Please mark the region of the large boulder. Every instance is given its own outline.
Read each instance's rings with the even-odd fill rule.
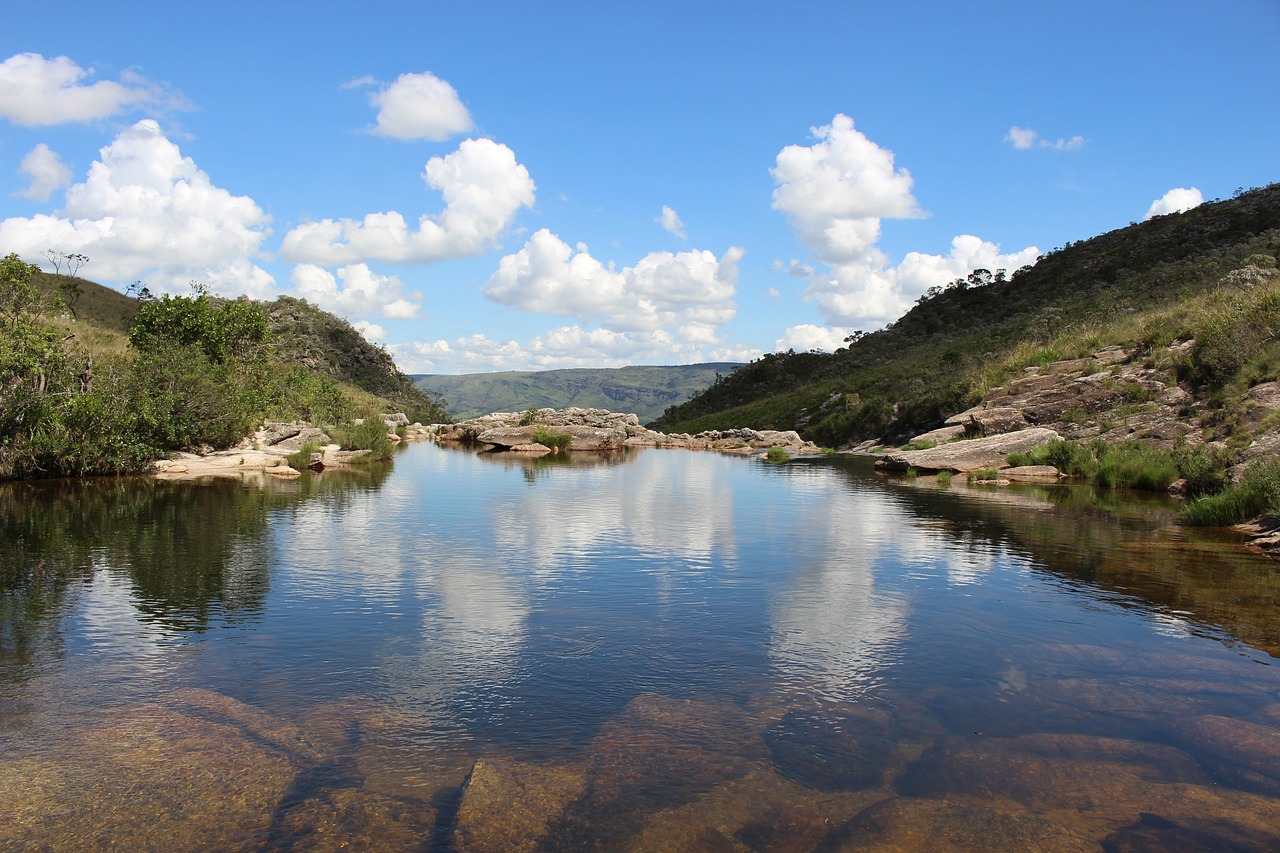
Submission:
[[[954,442],[923,450],[894,451],[885,454],[877,464],[880,467],[896,470],[917,469],[923,471],[948,471],[960,473],[989,468],[999,469],[1009,467],[1006,458],[1009,454],[1027,452],[1042,445],[1062,438],[1057,432],[1046,428],[1031,428],[1014,432],[969,440]]]

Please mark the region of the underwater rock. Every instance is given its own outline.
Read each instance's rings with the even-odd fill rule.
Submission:
[[[551,822],[563,812],[566,806],[582,795],[586,782],[584,770],[578,768],[534,765],[503,758],[495,757],[477,760],[465,786],[454,832],[454,848],[461,853],[485,851],[535,851],[547,833]]]
[[[1004,812],[977,805],[940,800],[897,798],[870,807],[844,826],[824,849],[834,851],[875,851],[879,853],[900,853],[966,851],[1018,851],[1022,853],[1065,853],[1097,851],[1097,844],[1069,828],[1036,815]]]

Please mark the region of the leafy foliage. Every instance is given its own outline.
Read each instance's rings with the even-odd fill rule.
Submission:
[[[531,440],[535,443],[540,444],[557,452],[568,449],[572,442],[573,436],[569,434],[555,433],[544,427],[540,427],[532,433]]]

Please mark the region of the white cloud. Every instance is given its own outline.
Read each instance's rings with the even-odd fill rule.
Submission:
[[[773,207],[785,213],[797,231],[800,239],[827,262],[844,262],[867,255],[878,239],[880,218],[908,218],[922,216],[912,192],[912,179],[907,169],[895,170],[893,153],[876,145],[855,128],[850,117],[838,113],[830,125],[811,129],[818,141],[812,146],[787,145],[778,155],[771,173],[778,185],[773,195]]]
[[[35,201],[47,201],[54,191],[64,188],[71,183],[72,173],[56,152],[51,151],[45,143],[39,143],[23,157],[19,167],[20,171],[30,177],[31,183],[27,190],[13,194]]]
[[[1082,136],[1077,135],[1069,138],[1061,138],[1055,141],[1041,138],[1035,130],[1028,128],[1022,128],[1015,125],[1011,127],[1003,140],[1009,142],[1016,150],[1029,150],[1035,148],[1050,149],[1060,151],[1073,151],[1082,148],[1088,141]]]
[[[484,294],[497,303],[522,310],[588,320],[600,317],[608,326],[627,330],[650,331],[692,323],[723,325],[734,317],[737,265],[744,251],[733,246],[719,259],[709,250],[692,250],[679,253],[653,252],[621,271],[603,265],[580,243],[575,250],[545,228],[535,232],[520,251],[502,258],[496,271],[485,285]]]
[[[396,276],[384,276],[373,273],[367,265],[362,263],[344,266],[337,270],[337,277],[321,267],[310,264],[301,264],[295,267],[291,275],[291,280],[298,294],[324,309],[349,318],[354,317],[379,315],[390,319],[412,319],[416,317],[421,304],[422,294],[416,291],[405,296],[403,283]]]
[[[274,279],[250,261],[260,253],[262,242],[270,232],[270,217],[248,196],[236,196],[219,187],[169,140],[154,120],[143,120],[127,129],[100,151],[100,158],[90,166],[86,180],[67,189],[62,214],[6,219],[0,223],[0,245],[27,257],[42,256],[47,249],[90,255],[94,278],[105,281],[122,282],[140,278],[154,289],[180,288],[193,278],[211,284],[219,293],[264,296],[273,292]]]
[[[379,109],[372,133],[400,140],[419,140],[442,141],[452,136],[469,131],[474,127],[470,114],[451,85],[429,72],[402,74],[392,83],[369,94],[370,104]],[[370,76],[348,83],[344,88],[354,88],[376,83]]]
[[[810,324],[801,324],[787,329],[783,337],[775,342],[775,351],[782,352],[791,349],[801,352],[816,350],[832,352],[845,346],[844,338],[851,333],[849,329],[823,327]]]
[[[386,333],[382,326],[366,321],[357,321],[351,325],[364,336],[368,340],[372,342],[385,342],[386,338]]]
[[[507,370],[538,370],[580,367],[618,367],[636,364],[682,364],[712,361],[748,361],[762,354],[756,348],[720,343],[713,327],[690,324],[675,330],[642,330],[620,331],[607,328],[588,329],[575,324],[552,329],[523,343],[514,340],[498,341],[479,333],[449,341],[443,339],[387,346],[401,368],[410,373],[438,373],[449,374]]]
[[[362,221],[326,219],[300,225],[287,232],[280,251],[286,260],[333,266],[371,260],[426,263],[442,259],[477,255],[495,246],[519,208],[533,206],[536,188],[525,167],[517,162],[511,148],[488,139],[467,139],[451,155],[430,158],[421,177],[429,187],[440,192],[447,206],[439,216],[422,215],[413,231],[399,212],[369,213]]]
[[[132,72],[122,75],[123,83],[105,80],[89,83],[80,82],[94,74],[94,70],[82,68],[66,56],[48,59],[37,53],[21,53],[0,62],[0,116],[22,126],[44,126],[72,122],[89,122],[118,114],[136,105],[161,103],[185,104],[181,96]]]
[[[1144,217],[1144,222],[1156,216],[1189,210],[1203,203],[1203,196],[1197,188],[1175,188],[1168,191],[1159,199],[1153,201]]]
[[[686,238],[685,225],[674,209],[664,204],[660,216],[655,219],[665,230],[682,240]]]
[[[812,129],[817,141],[811,146],[788,145],[779,154],[772,173],[778,184],[772,205],[787,215],[801,240],[826,267],[820,270],[792,259],[788,273],[808,279],[804,298],[816,302],[825,325],[834,328],[880,326],[902,315],[922,292],[935,285],[942,285],[979,267],[1013,269],[1035,261],[1039,251],[1033,247],[1011,254],[1001,254],[999,246],[965,234],[954,239],[949,256],[910,252],[896,268],[878,247],[882,219],[923,216],[912,193],[912,179],[906,169],[895,169],[893,152],[881,148],[857,130],[849,117],[837,115],[829,126]],[[812,327],[800,326],[783,340],[802,344],[823,339]]]

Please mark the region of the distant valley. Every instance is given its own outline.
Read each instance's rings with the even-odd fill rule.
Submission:
[[[453,375],[412,375],[415,386],[430,393],[443,396],[451,415],[459,420],[499,411],[522,411],[529,408],[568,407],[601,408],[638,415],[643,424],[661,416],[667,407],[682,403],[714,384],[718,376],[726,376],[743,365],[737,363],[719,362],[672,366],[632,366],[620,368],[587,368],[540,371],[515,371]]]

